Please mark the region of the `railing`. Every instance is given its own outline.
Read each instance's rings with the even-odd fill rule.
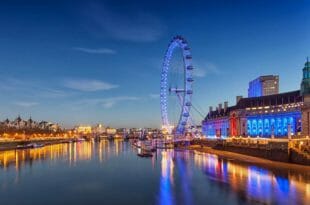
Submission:
[[[292,139],[284,138],[263,138],[259,137],[255,138],[247,137],[230,137],[219,141],[225,146],[245,147],[252,148],[269,149],[267,150],[274,149],[280,149],[285,150],[294,149],[295,151],[309,159],[310,159],[310,139],[309,137],[303,138],[290,138]]]
[[[293,139],[289,141],[289,148],[293,149],[300,154],[301,154],[305,157],[309,159],[310,159],[310,141],[309,137],[304,138],[294,139]]]
[[[264,138],[256,137],[258,138],[242,137],[232,137],[224,140],[224,144],[226,145],[233,146],[239,146],[248,147],[263,148],[267,149],[276,148],[283,149],[287,149],[287,147],[288,139],[276,139]]]

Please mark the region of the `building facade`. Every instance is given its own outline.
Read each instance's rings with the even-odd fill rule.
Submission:
[[[235,106],[228,106],[226,101],[223,108],[221,104],[214,110],[210,107],[209,111],[202,123],[204,135],[211,138],[224,138],[229,136],[272,137],[310,136],[310,63],[307,61],[303,70],[303,77],[300,90],[277,94],[260,95],[260,96],[244,98],[237,96]]]
[[[5,121],[0,122],[0,127],[3,129],[7,130],[7,129],[23,130],[29,130],[34,129],[48,131],[56,132],[61,130],[61,127],[57,124],[50,122],[43,121],[39,122],[33,120],[31,117],[27,120],[22,119],[19,115],[17,118],[11,121],[9,119],[3,120]]]
[[[92,127],[89,125],[80,125],[76,127],[75,128],[76,133],[81,134],[91,134],[92,132]]]
[[[279,92],[279,76],[275,75],[267,75],[265,76],[261,76],[249,82],[248,95],[248,97],[257,97],[271,95],[278,94]]]

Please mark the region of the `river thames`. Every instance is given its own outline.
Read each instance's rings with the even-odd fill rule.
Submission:
[[[160,205],[187,204],[307,204],[310,200],[310,173],[266,169],[230,160],[222,159],[215,155],[188,151],[158,150],[152,158],[138,158],[137,149],[131,146],[129,142],[104,140],[100,142],[85,142],[51,145],[35,149],[0,152],[1,167],[0,172],[0,194],[1,204],[9,205],[13,204],[24,205],[49,204],[53,205],[58,204],[133,204],[138,205],[155,204]]]

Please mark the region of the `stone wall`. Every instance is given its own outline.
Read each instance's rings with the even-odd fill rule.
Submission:
[[[288,153],[287,149],[270,149],[270,150],[259,148],[246,147],[228,146],[221,146],[219,145],[213,148],[220,150],[233,152],[251,156],[258,157],[271,160],[283,162],[290,162]]]
[[[301,106],[302,116],[302,130],[301,132],[302,136],[310,136],[310,95],[308,94],[307,94],[303,96],[303,106]]]
[[[310,159],[301,153],[297,151],[299,150],[294,149],[290,149],[289,158],[290,162],[298,164],[306,165],[310,166]]]

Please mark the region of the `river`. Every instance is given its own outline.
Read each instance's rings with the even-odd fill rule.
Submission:
[[[100,142],[82,142],[51,145],[41,148],[25,150],[14,150],[0,152],[0,204],[11,205],[41,205],[72,204],[76,205],[89,204],[129,204],[138,205],[209,204],[310,204],[310,173],[288,171],[284,170],[272,170],[235,161],[220,158],[216,155],[188,151],[158,150],[152,158],[141,158],[137,156],[137,149],[131,146],[129,142],[124,142],[120,140],[110,141],[105,140]]]

